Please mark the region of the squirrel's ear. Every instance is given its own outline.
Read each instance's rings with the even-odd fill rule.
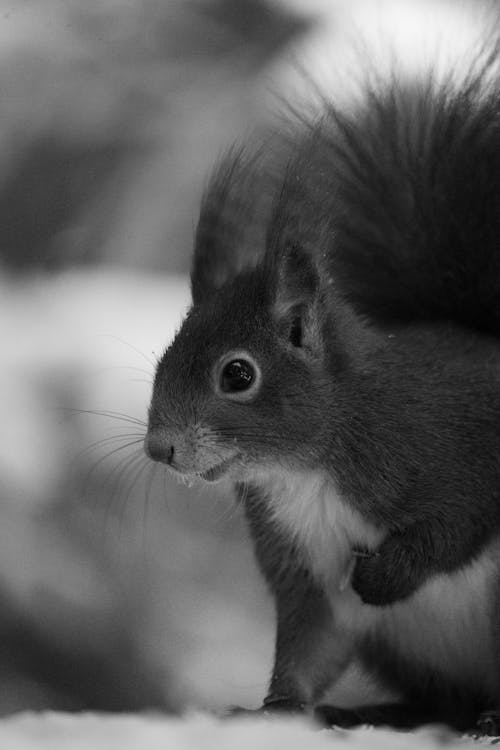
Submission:
[[[321,350],[321,324],[322,318],[319,274],[314,261],[309,252],[297,245],[289,243],[282,254],[276,270],[276,291],[274,303],[274,308],[276,317],[283,327],[284,334],[294,347],[301,348],[317,353]]]
[[[232,149],[224,158],[214,172],[201,203],[200,215],[196,232],[193,264],[191,276],[192,297],[195,304],[205,297],[208,297],[246,268],[254,266],[264,247],[264,222],[262,214],[265,192],[262,184],[264,180],[259,168],[257,157],[247,158],[242,150]]]

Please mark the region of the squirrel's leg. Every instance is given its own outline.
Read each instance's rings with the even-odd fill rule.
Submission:
[[[352,639],[336,627],[331,607],[324,593],[314,586],[307,571],[297,569],[293,580],[280,582],[274,587],[277,615],[277,628],[274,666],[269,691],[263,705],[264,710],[304,710],[313,705],[326,689],[335,683],[350,661],[352,650]]]
[[[272,518],[266,496],[261,490],[247,486],[242,496],[258,562],[276,601],[277,631],[275,649],[275,661],[269,691],[262,708],[266,711],[291,710],[303,710],[310,706],[324,690],[338,678],[350,660],[352,646],[350,637],[340,632],[336,626],[330,603],[325,593],[314,580],[304,564],[303,557],[288,536],[284,534]]]

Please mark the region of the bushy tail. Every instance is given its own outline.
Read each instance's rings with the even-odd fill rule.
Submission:
[[[362,104],[347,113],[324,101],[324,114],[306,127],[288,171],[269,232],[269,244],[300,241],[317,253],[326,273],[358,312],[383,321],[449,320],[500,336],[500,86],[498,45],[491,45],[490,52],[479,55],[470,75],[460,85],[455,82],[418,81],[408,85],[394,79],[388,83],[367,86]]]

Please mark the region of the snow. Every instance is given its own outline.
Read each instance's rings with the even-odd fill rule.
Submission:
[[[127,715],[101,716],[90,714],[76,715],[57,713],[34,714],[30,713],[15,716],[0,723],[0,747],[10,750],[132,750],[237,750],[279,750],[283,748],[290,750],[334,750],[344,748],[351,750],[428,750],[444,747],[462,749],[478,747],[477,741],[467,738],[456,738],[439,728],[410,733],[395,732],[365,728],[350,731],[334,730],[319,730],[302,720],[253,718],[224,720],[202,714],[191,715],[185,718],[166,718],[155,716]]]

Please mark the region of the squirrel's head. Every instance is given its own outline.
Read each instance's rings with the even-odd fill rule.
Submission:
[[[216,173],[203,202],[196,238],[192,278],[193,304],[178,333],[158,364],[149,415],[149,428],[145,443],[147,455],[186,477],[198,476],[212,482],[228,473],[236,480],[243,480],[271,466],[312,468],[318,465],[322,450],[325,412],[332,400],[332,384],[325,358],[332,359],[331,345],[325,353],[324,330],[329,321],[324,288],[312,254],[297,242],[296,226],[272,195],[272,180],[260,172],[257,164],[244,164],[241,155],[232,155]]]

